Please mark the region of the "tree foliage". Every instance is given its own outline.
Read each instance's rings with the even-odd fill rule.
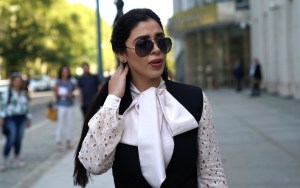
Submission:
[[[20,71],[24,72],[28,71],[32,74],[48,74],[55,75],[57,68],[63,64],[70,65],[73,70],[77,67],[84,61],[91,63],[96,65],[97,61],[96,28],[96,15],[95,11],[81,4],[70,4],[63,0],[37,0],[33,1],[15,0],[5,0],[0,2],[0,56],[3,60],[1,74],[7,75],[13,71]],[[107,59],[104,65],[104,70],[112,69],[110,64],[115,64],[114,56],[108,43],[111,32],[111,26],[102,21],[102,33],[105,39],[103,40],[102,47],[104,52],[103,59]]]
[[[97,64],[97,47],[96,24],[96,15],[95,10],[89,8],[79,3],[75,4],[70,4],[65,0],[0,0],[0,73],[2,78],[6,77],[13,71],[20,71],[31,75],[46,74],[53,76],[57,76],[57,71],[62,64],[66,64],[70,66],[73,74],[83,61],[90,63],[92,68],[96,68]],[[112,30],[112,26],[101,20],[101,24],[102,44],[101,42],[103,71],[113,71],[116,67],[116,58],[111,48],[110,39]],[[174,73],[174,63],[171,52],[167,59],[170,70]]]

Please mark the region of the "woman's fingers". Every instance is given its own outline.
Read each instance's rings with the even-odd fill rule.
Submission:
[[[121,75],[124,70],[124,65],[119,65],[119,66],[116,70],[112,76],[113,77],[117,77]]]
[[[125,92],[126,84],[126,76],[128,72],[128,65],[120,65],[113,75],[112,75],[110,80],[109,83],[109,94],[115,95],[116,96],[122,98]]]
[[[122,74],[126,77],[127,74],[129,69],[127,64],[125,64],[125,67],[123,69]]]

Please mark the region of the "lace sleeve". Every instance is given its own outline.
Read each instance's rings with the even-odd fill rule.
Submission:
[[[203,110],[201,119],[199,124],[198,141],[199,148],[198,152],[198,163],[197,167],[198,175],[198,187],[221,188],[227,188],[227,182],[222,165],[217,142],[216,138],[216,134],[214,129],[212,112],[211,107],[207,98],[203,92]]]
[[[89,130],[82,144],[82,147],[78,157],[81,162],[87,170],[89,172],[93,174],[101,174],[109,170],[112,166],[114,158],[115,153],[115,149],[121,138],[123,127],[121,123],[122,116],[117,115],[117,109],[102,107],[90,120],[88,124],[89,126]]]

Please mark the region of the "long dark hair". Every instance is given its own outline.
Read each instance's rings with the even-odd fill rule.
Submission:
[[[12,92],[13,87],[13,83],[17,78],[21,80],[21,84],[22,84],[20,88],[20,91],[26,91],[25,88],[24,80],[23,79],[21,73],[17,72],[16,72],[12,73],[12,74],[10,78],[10,81],[8,89],[8,96],[6,105],[7,105],[11,102]],[[28,101],[30,100],[29,97],[28,92],[25,92],[26,98],[27,96]]]
[[[126,53],[126,48],[125,43],[129,37],[131,32],[140,22],[145,21],[152,19],[157,22],[163,30],[163,27],[159,17],[150,9],[133,9],[128,12],[121,17],[117,22],[114,28],[112,33],[111,40],[112,48],[115,53]],[[104,103],[105,100],[108,94],[108,80],[107,80],[101,90],[97,95],[89,109],[85,118],[80,139],[75,153],[74,170],[73,176],[74,184],[79,186],[85,187],[88,182],[90,175],[82,164],[79,160],[78,156],[82,146],[83,141],[89,129],[88,122],[92,117]],[[167,80],[169,76],[169,72],[166,65],[162,74],[162,79]],[[127,86],[129,85],[130,77],[130,71],[127,77]],[[127,92],[131,88],[125,87]]]
[[[66,65],[62,65],[64,66],[61,66],[58,72],[58,78],[61,79],[62,79],[62,77],[63,69],[66,68],[68,72],[68,79],[72,78],[71,77],[71,74],[70,67]]]

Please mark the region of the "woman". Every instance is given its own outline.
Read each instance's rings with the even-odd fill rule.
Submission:
[[[186,187],[190,188],[197,187],[227,187],[222,167],[212,122],[211,108],[206,97],[200,88],[170,81],[166,63],[166,55],[172,47],[171,39],[165,37],[160,19],[155,13],[148,9],[134,9],[123,15],[114,27],[111,39],[112,47],[121,63],[121,65],[111,77],[110,81],[105,84],[95,100],[90,112],[85,121],[81,137],[75,156],[74,183],[83,187],[87,184],[89,173],[102,174],[112,167],[115,185],[116,188],[140,188],[161,187],[165,188]]]
[[[56,130],[56,138],[57,150],[60,151],[62,150],[62,139],[63,129],[65,129],[65,134],[67,141],[67,148],[70,149],[72,148],[71,142],[72,132],[72,122],[73,116],[72,118],[73,110],[73,92],[75,87],[74,85],[70,80],[71,76],[69,67],[67,66],[62,66],[59,71],[58,76],[58,78],[55,86],[54,89],[55,96],[57,100],[56,102],[58,114],[58,122]]]
[[[24,87],[24,83],[22,79],[20,74],[16,74],[12,75],[8,91],[2,94],[2,98],[0,108],[0,126],[4,126],[3,131],[6,137],[6,142],[4,146],[3,155],[3,160],[1,166],[1,170],[5,170],[8,165],[8,160],[11,148],[14,148],[14,167],[21,167],[25,165],[24,161],[20,160],[20,155],[22,146],[22,142],[25,129],[27,124],[28,128],[31,124],[31,115],[29,109],[29,99]]]

